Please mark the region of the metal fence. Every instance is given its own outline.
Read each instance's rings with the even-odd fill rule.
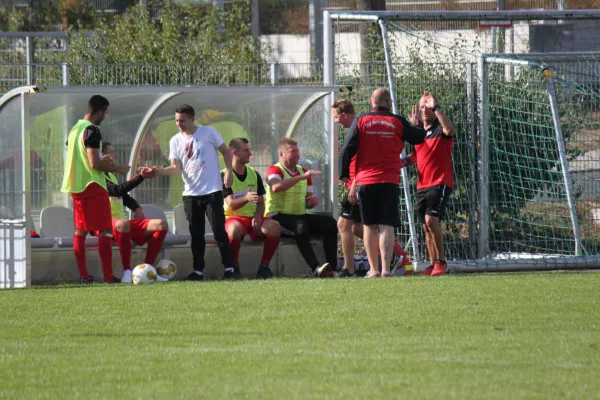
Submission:
[[[123,12],[128,8],[134,5],[147,3],[147,1],[133,0],[84,0],[79,3],[89,7],[98,12],[119,13]],[[9,7],[25,7],[40,8],[45,0],[4,0]]]
[[[279,85],[320,86],[323,81],[321,64],[271,63],[210,64],[82,64],[57,63],[53,64],[22,64],[0,63],[0,95],[16,87],[28,85],[44,86],[65,85],[125,85],[142,86],[146,85],[173,86],[204,85],[221,85],[225,86],[242,85],[269,86]]]

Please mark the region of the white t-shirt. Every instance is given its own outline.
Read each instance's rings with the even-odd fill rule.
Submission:
[[[169,159],[179,160],[182,165],[182,175],[184,183],[184,196],[197,196],[209,194],[218,191],[222,190],[222,185],[217,154],[217,148],[225,142],[214,128],[207,126],[198,127],[193,135],[187,135],[180,132],[171,138],[170,143],[170,152]]]

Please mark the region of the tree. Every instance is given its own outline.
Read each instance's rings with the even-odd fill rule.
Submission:
[[[160,10],[156,18],[152,18],[145,6],[134,6],[121,15],[111,19],[100,20],[96,28],[89,34],[71,29],[71,44],[67,60],[72,63],[99,64],[147,64],[145,74],[119,72],[109,77],[116,84],[165,84],[174,85],[195,83],[234,84],[237,73],[235,63],[262,63],[259,40],[252,37],[250,15],[251,0],[234,1],[225,12],[209,5],[199,5],[169,3]],[[77,74],[85,75],[89,82],[89,71],[79,71],[72,69],[72,78],[76,78]],[[103,79],[106,80],[106,71],[102,71]],[[196,68],[193,64],[201,64],[202,68]],[[156,64],[165,64],[159,69]]]

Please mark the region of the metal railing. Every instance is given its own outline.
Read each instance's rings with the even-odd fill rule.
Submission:
[[[6,93],[13,88],[26,85],[48,86],[59,85],[131,85],[135,86],[154,85],[176,86],[199,85],[222,85],[226,86],[243,85],[267,86],[274,85],[319,86],[323,84],[322,64],[276,63],[193,64],[69,64],[65,63],[43,64],[24,64],[0,63],[0,94]]]

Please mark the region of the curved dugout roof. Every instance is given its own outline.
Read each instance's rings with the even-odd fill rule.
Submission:
[[[130,162],[133,173],[141,164],[164,165],[168,162],[170,138],[177,133],[174,118],[175,109],[182,104],[190,104],[195,108],[197,124],[213,126],[221,135],[226,143],[233,137],[246,137],[250,140],[254,154],[252,163],[262,175],[276,159],[276,143],[281,136],[294,136],[300,141],[303,160],[309,167],[333,168],[335,163],[331,163],[330,138],[325,114],[330,108],[326,95],[336,91],[334,87],[102,87],[49,87],[46,91],[28,95],[29,146],[32,154],[31,167],[33,171],[43,171],[31,181],[32,207],[35,212],[46,206],[63,202],[58,194],[66,139],[70,127],[84,115],[88,99],[95,94],[101,94],[110,100],[109,116],[100,126],[104,139],[113,144],[120,162]],[[21,130],[13,107],[3,107],[15,102],[22,93],[30,93],[30,86],[12,90],[0,99],[0,159],[22,157],[13,150],[14,145],[4,146]],[[137,189],[136,196],[141,202],[158,204],[168,209],[181,202],[182,183],[180,176],[153,181]],[[327,179],[333,173],[327,173],[321,185],[324,190]],[[11,147],[11,154],[6,154]]]

